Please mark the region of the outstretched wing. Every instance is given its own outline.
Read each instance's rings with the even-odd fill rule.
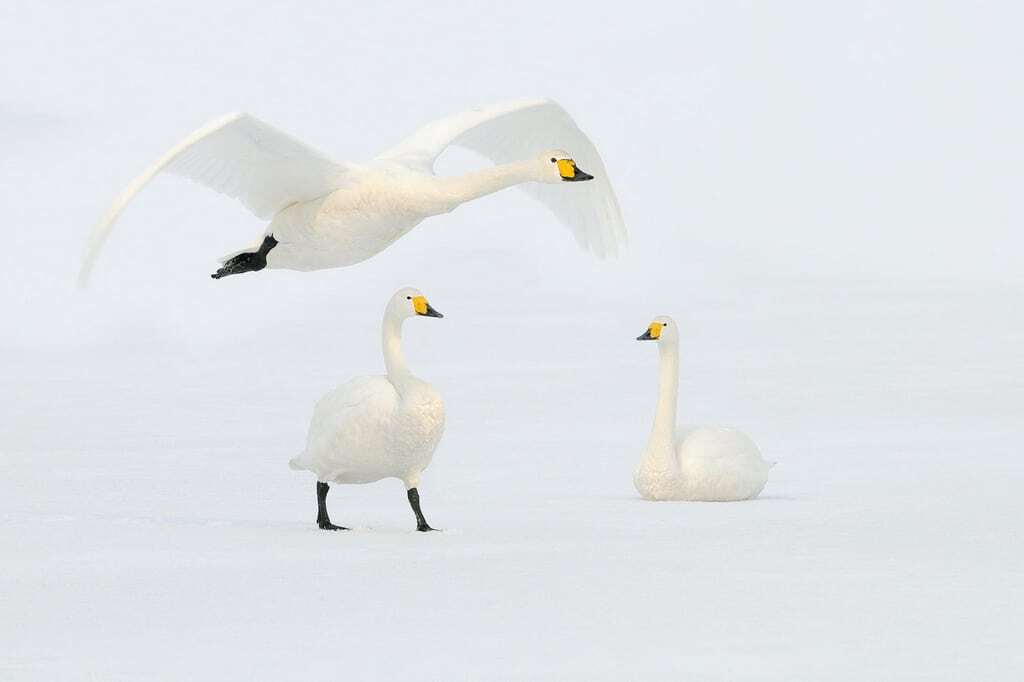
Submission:
[[[561,107],[549,99],[515,101],[461,113],[430,123],[377,158],[392,161],[431,173],[436,160],[449,145],[456,145],[470,149],[498,164],[522,160],[548,149],[563,149],[569,152],[581,168],[594,176],[594,180],[567,186],[530,183],[522,185],[522,189],[548,207],[573,233],[581,246],[601,257],[614,256],[625,243],[627,236],[619,206],[602,160],[595,146]]]
[[[231,113],[211,122],[186,137],[128,185],[114,201],[107,212],[95,226],[89,242],[79,278],[80,285],[85,285],[95,261],[115,222],[131,199],[156,175],[164,170],[184,176],[238,200],[258,217],[269,218],[290,204],[319,197],[341,187],[347,170],[346,166],[333,161],[296,139],[245,113]]]

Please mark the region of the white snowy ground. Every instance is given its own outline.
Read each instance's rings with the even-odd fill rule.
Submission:
[[[412,366],[439,386],[449,401],[449,428],[421,487],[427,519],[446,532],[418,535],[398,481],[331,490],[331,516],[356,530],[331,534],[316,530],[313,481],[285,465],[301,445],[311,404],[335,380],[378,367],[374,306],[358,305],[351,317],[373,319],[372,328],[350,332],[341,318],[295,325],[272,336],[192,348],[179,340],[126,351],[27,352],[6,357],[4,467],[0,483],[0,562],[3,578],[0,665],[2,679],[666,679],[1015,679],[1024,667],[1020,644],[1022,568],[1022,335],[1007,313],[1020,299],[1012,290],[961,291],[936,287],[779,280],[706,294],[702,303],[676,313],[685,327],[681,419],[724,422],[747,430],[778,464],[760,500],[743,503],[647,503],[634,494],[630,476],[653,410],[656,352],[631,339],[644,328],[649,314],[612,301],[564,300],[547,308],[460,298],[447,291],[427,292],[446,319],[408,322],[406,343]],[[235,284],[259,288],[256,277]]]
[[[155,3],[0,2],[0,602],[0,680],[624,680],[1020,680],[1023,675],[1024,314],[1022,273],[1023,97],[1019,3],[621,2],[362,3],[195,0]],[[88,294],[71,289],[86,233],[119,189],[186,133],[225,111],[247,110],[341,160],[368,159],[433,117],[508,98],[547,95],[561,102],[599,146],[631,230],[630,250],[617,262],[598,264],[579,252],[549,214],[516,191],[498,193],[425,223],[378,257],[350,269],[310,274],[275,272],[211,281],[215,258],[252,242],[264,226],[231,201],[175,178],[158,178],[129,206],[103,254]],[[285,464],[302,445],[313,402],[351,375],[380,371],[378,324],[383,301],[403,284],[421,287],[446,318],[411,321],[405,334],[410,365],[447,397],[448,431],[420,488],[427,517],[446,533],[419,535],[398,482],[332,491],[331,517],[357,530],[329,535],[314,528],[314,482]],[[683,329],[681,419],[741,427],[778,463],[760,500],[737,504],[650,504],[637,499],[630,478],[653,415],[657,359],[654,347],[633,341],[654,314],[674,315]],[[461,173],[482,161],[457,151],[441,158],[441,173]]]

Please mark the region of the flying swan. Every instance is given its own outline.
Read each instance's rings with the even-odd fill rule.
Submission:
[[[449,212],[465,202],[517,185],[549,208],[583,248],[602,258],[615,255],[627,236],[618,204],[597,149],[561,106],[549,99],[515,101],[457,114],[431,123],[367,163],[338,162],[248,114],[232,113],[211,122],[185,138],[127,186],[96,225],[88,243],[78,282],[85,287],[95,262],[116,220],[133,197],[162,170],[182,175],[236,199],[258,217],[271,221],[254,246],[223,258],[214,279],[268,267],[307,271],[352,265],[379,253],[428,217]],[[457,176],[438,176],[433,172],[436,159],[453,144],[477,152],[497,165]]]
[[[407,368],[401,350],[401,330],[404,320],[417,316],[441,318],[441,314],[433,309],[421,292],[412,288],[404,288],[395,293],[386,306],[382,327],[382,340],[386,375],[358,377],[328,393],[315,406],[304,451],[289,462],[292,469],[313,471],[317,478],[316,488],[318,509],[317,524],[323,530],[348,530],[331,522],[326,505],[329,483],[354,484],[370,483],[386,478],[400,478],[407,490],[407,498],[416,518],[418,531],[432,531],[421,510],[418,489],[420,475],[428,466],[443,433],[445,412],[442,398],[430,384],[414,376]]]
[[[769,470],[775,463],[765,461],[753,441],[743,433],[725,428],[704,426],[676,431],[676,410],[678,387],[678,327],[671,317],[661,316],[656,318],[637,340],[657,341],[660,353],[660,374],[656,415],[649,441],[634,475],[634,484],[638,492],[647,500],[733,501],[755,498],[766,484]]]

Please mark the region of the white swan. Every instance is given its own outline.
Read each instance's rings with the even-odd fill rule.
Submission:
[[[366,164],[337,163],[301,142],[244,113],[229,114],[190,134],[126,187],[97,224],[88,243],[79,279],[84,286],[113,225],[131,199],[161,170],[177,173],[237,199],[254,214],[272,220],[253,248],[226,257],[214,278],[271,267],[305,271],[351,265],[377,254],[429,216],[445,213],[468,201],[518,184],[548,207],[573,232],[580,245],[601,257],[614,255],[627,236],[618,205],[597,149],[560,106],[549,100],[525,100],[461,113],[433,122]],[[478,152],[498,165],[455,177],[435,176],[434,161],[452,144]]]
[[[728,429],[704,426],[676,431],[676,409],[678,385],[678,327],[670,317],[663,316],[655,319],[637,340],[656,340],[660,353],[660,374],[657,410],[651,435],[634,476],[634,486],[643,497],[650,500],[733,501],[755,498],[765,486],[769,470],[775,463],[765,461],[753,441],[743,433]]]
[[[445,413],[442,398],[430,384],[414,376],[407,368],[400,348],[402,322],[412,316],[442,317],[417,289],[403,288],[391,298],[385,310],[382,327],[383,348],[386,376],[358,377],[328,393],[316,405],[309,429],[306,449],[290,461],[291,468],[308,470],[317,475],[318,527],[328,530],[346,529],[331,523],[325,504],[330,482],[352,484],[369,483],[391,477],[401,479],[406,486],[408,500],[415,514],[419,531],[433,531],[422,514],[417,487],[421,473],[429,464],[443,432]]]

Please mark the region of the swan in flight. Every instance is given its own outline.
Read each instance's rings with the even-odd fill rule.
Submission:
[[[317,478],[316,489],[318,506],[317,525],[324,530],[347,530],[331,523],[326,505],[329,483],[356,484],[370,483],[386,478],[398,478],[405,484],[408,499],[417,520],[417,531],[432,531],[421,510],[418,489],[420,475],[428,466],[443,433],[445,414],[442,398],[430,384],[414,376],[407,368],[401,350],[401,331],[404,320],[413,317],[442,317],[416,288],[404,288],[395,293],[386,306],[382,327],[383,353],[387,375],[358,377],[328,393],[316,405],[309,429],[305,450],[288,463],[292,469],[313,471]]]
[[[652,432],[634,477],[634,486],[643,497],[650,500],[737,501],[756,497],[766,484],[768,472],[775,462],[765,462],[753,441],[743,433],[725,428],[704,426],[676,431],[676,409],[678,385],[678,326],[669,316],[656,317],[638,340],[658,342],[660,354],[660,374],[657,409]]]
[[[180,174],[238,200],[256,216],[271,221],[254,246],[224,258],[215,278],[271,267],[305,271],[353,265],[382,251],[426,218],[451,211],[463,203],[517,185],[548,207],[573,234],[580,245],[599,257],[613,256],[625,242],[626,232],[617,201],[596,147],[557,102],[543,99],[515,101],[461,113],[432,122],[367,163],[336,162],[316,150],[246,113],[233,113],[213,121],[186,137],[128,185],[93,229],[78,280],[83,287],[116,220],[134,196],[162,170]],[[450,146],[460,146],[483,155],[496,165],[457,176],[439,176],[434,173],[435,160]]]

